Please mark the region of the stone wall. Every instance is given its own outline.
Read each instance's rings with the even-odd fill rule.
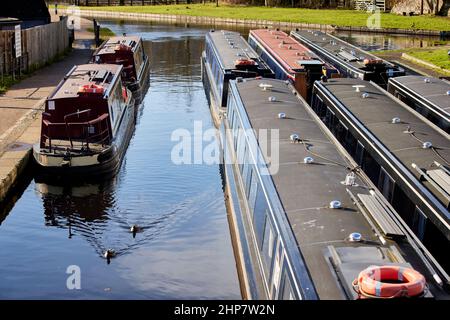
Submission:
[[[391,12],[402,15],[408,15],[412,13],[415,15],[424,14],[439,14],[444,5],[444,3],[448,3],[450,1],[442,0],[399,0],[394,3],[391,8]],[[423,13],[421,11],[422,1],[423,3]]]

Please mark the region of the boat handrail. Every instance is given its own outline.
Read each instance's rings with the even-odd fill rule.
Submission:
[[[48,140],[48,145],[50,152],[52,149],[52,139],[56,139],[52,134],[52,129],[59,127],[64,127],[66,132],[66,136],[70,143],[71,149],[74,149],[74,140],[72,135],[74,127],[81,127],[82,131],[85,135],[81,142],[85,143],[87,151],[89,148],[89,143],[93,143],[105,145],[109,140],[111,136],[111,132],[108,120],[110,114],[105,113],[94,119],[88,121],[78,122],[68,122],[66,118],[81,113],[80,111],[76,113],[70,114],[65,116],[65,122],[52,122],[47,119],[43,119],[42,123],[43,125],[43,131],[42,136],[45,140],[42,139],[41,147],[45,147],[45,141]],[[89,128],[98,124],[98,133],[94,134],[90,134]],[[83,113],[91,110],[83,110]],[[105,124],[104,128],[101,124]]]

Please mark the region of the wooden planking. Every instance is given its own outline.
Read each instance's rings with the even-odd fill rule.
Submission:
[[[448,194],[446,195],[450,195],[450,178],[448,174],[443,171],[439,169],[435,170],[427,170],[426,172],[430,177],[433,180]]]
[[[67,17],[61,21],[22,30],[22,52],[26,60],[22,67],[26,69],[33,66],[41,66],[48,62],[56,56],[64,52],[69,46],[69,32],[67,28]],[[9,30],[5,31],[0,31],[0,62],[0,74],[4,73],[8,74],[11,73],[13,61],[11,51],[14,31]]]
[[[357,194],[358,197],[369,212],[369,213],[381,229],[384,235],[388,237],[405,237],[405,235],[399,227],[391,220],[389,212],[386,210],[391,210],[386,206],[385,206],[377,200],[374,196],[365,194]]]

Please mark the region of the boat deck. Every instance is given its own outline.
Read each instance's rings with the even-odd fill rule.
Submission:
[[[301,38],[306,42],[310,43],[329,53],[331,55],[350,65],[355,68],[360,69],[362,72],[365,67],[364,62],[365,59],[374,60],[381,60],[381,59],[372,54],[369,53],[338,38],[329,34],[320,31],[306,30],[292,31],[292,35],[298,39]],[[383,60],[385,65],[396,68],[393,64]]]
[[[282,31],[267,29],[259,29],[255,30],[251,30],[250,34],[266,47],[277,59],[281,63],[289,70],[294,71],[302,71],[305,67],[305,65],[312,65],[310,64],[320,65],[324,64],[317,55]]]
[[[405,265],[411,264],[415,268],[424,271],[415,254],[407,244],[402,250],[404,257],[399,252],[397,244],[389,240],[383,246],[373,231],[369,221],[355,204],[346,189],[356,196],[370,196],[367,183],[368,179],[364,174],[356,175],[356,185],[347,186],[342,183],[354,164],[339,151],[326,129],[308,108],[304,102],[294,95],[291,86],[280,80],[252,79],[237,84],[238,91],[252,127],[257,132],[262,129],[272,129],[279,130],[280,143],[279,148],[279,171],[272,175],[272,180],[302,255],[320,299],[345,299],[344,292],[330,263],[330,256],[335,257],[336,267],[345,277],[339,281],[350,281],[357,277],[358,272],[373,264],[390,264],[395,262]],[[347,237],[354,232],[360,233],[365,241],[359,242],[350,242]],[[343,206],[339,209],[331,209],[329,203],[337,199]],[[294,133],[298,134],[303,143],[293,143],[289,137]],[[314,164],[304,164],[303,159],[308,156],[314,158]],[[271,90],[262,90],[259,85],[263,83],[272,86]],[[285,119],[277,118],[280,112],[287,114]],[[353,293],[348,289],[346,297],[351,297]],[[388,256],[397,258],[389,260]]]
[[[450,162],[450,144],[449,135],[413,110],[387,94],[380,88],[369,82],[365,82],[355,79],[332,79],[325,83],[318,83],[317,86],[323,86],[333,94],[335,98],[351,112],[376,138],[393,156],[401,162],[405,169],[415,176],[429,191],[447,207],[448,203],[448,197],[438,191],[427,181],[422,181],[420,173],[412,167],[413,163],[423,170],[428,171],[437,169],[435,162],[448,166]],[[424,142],[430,142],[434,148],[423,148]],[[450,223],[450,212],[444,211],[446,221]],[[360,92],[356,92],[354,85],[364,85]],[[369,97],[365,99],[361,98],[363,92],[369,93]],[[399,118],[400,122],[396,124],[391,123],[393,118]],[[446,193],[450,193],[450,189],[446,189]]]
[[[112,83],[115,83],[114,79],[119,76],[122,69],[122,65],[106,64],[86,64],[76,66],[69,72],[61,83],[49,97],[51,99],[73,98],[78,97],[80,87],[94,84],[102,87],[105,93],[106,93]]]
[[[132,51],[136,51],[137,45],[141,39],[139,36],[115,36],[110,38],[103,44],[101,46],[95,53],[94,55],[98,55],[109,54],[115,53],[115,50],[116,46],[122,44],[126,45],[130,47]]]
[[[232,70],[236,69],[236,60],[243,58],[247,58],[255,61],[260,62],[259,56],[254,51],[245,40],[238,32],[235,32],[223,30],[217,30],[219,31],[209,32],[208,35],[213,41],[216,52],[218,55],[222,65],[223,69],[228,70]],[[259,63],[261,67],[264,64]]]
[[[448,123],[450,120],[450,99],[449,95],[450,89],[450,83],[439,79],[421,76],[403,76],[401,77],[391,78],[389,81],[412,95],[417,101],[422,101],[426,104],[434,106],[443,116]]]

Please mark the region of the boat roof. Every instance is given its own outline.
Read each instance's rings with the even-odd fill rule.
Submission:
[[[92,84],[102,86],[105,93],[116,83],[120,76],[123,67],[121,65],[109,64],[85,64],[83,65],[74,66],[70,72],[68,73],[48,99],[58,99],[78,97],[79,88],[83,86]]]
[[[292,71],[302,69],[308,64],[323,65],[324,63],[318,56],[309,49],[282,31],[269,29],[257,29],[255,30],[250,30],[250,34],[254,37],[280,62],[288,69]]]
[[[342,148],[336,144],[328,131],[303,99],[294,93],[293,87],[282,80],[264,79],[245,79],[241,82],[231,81],[232,87],[235,86],[252,127],[257,132],[262,129],[272,129],[279,130],[279,170],[271,177],[295,238],[318,294],[321,299],[341,299],[345,297],[333,271],[333,267],[329,264],[330,258],[329,254],[335,258],[336,267],[343,275],[340,281],[353,281],[359,273],[370,265],[391,264],[392,261],[380,260],[380,255],[395,256],[402,265],[411,265],[422,273],[430,280],[431,276],[423,267],[408,242],[401,241],[396,243],[388,239],[384,246],[374,234],[371,224],[359,207],[354,202],[347,189],[356,197],[370,197],[369,187],[364,181],[369,180],[362,172],[355,177],[357,185],[347,186],[342,183],[354,164],[338,150]],[[349,242],[347,238],[353,232],[359,232],[365,240],[361,242]],[[301,139],[307,143],[308,147],[300,143],[292,143],[289,136],[296,132]],[[331,209],[329,203],[335,199],[342,203],[342,209]],[[303,159],[310,156],[315,159],[315,164],[304,164]],[[260,84],[272,86],[270,90],[262,90]],[[279,119],[277,115],[282,112],[286,115],[286,119]],[[265,157],[266,164],[273,160]],[[349,288],[347,292],[349,296],[353,294]]]
[[[96,55],[110,54],[115,53],[115,49],[117,45],[122,44],[126,45],[130,47],[131,47],[133,52],[136,50],[137,46],[140,42],[141,41],[141,37],[137,36],[115,36],[110,38],[105,42],[102,45],[97,51],[95,54]]]
[[[315,87],[323,87],[361,122],[364,127],[372,133],[387,150],[392,155],[401,162],[405,169],[415,176],[418,182],[429,190],[434,197],[448,208],[448,194],[450,194],[450,187],[448,174],[443,173],[443,181],[439,183],[444,192],[439,191],[427,180],[422,179],[420,173],[412,167],[413,163],[427,172],[437,171],[436,162],[447,167],[450,160],[450,144],[449,135],[426,119],[418,113],[373,83],[356,79],[342,78],[340,79],[331,79],[326,82],[316,82]],[[449,224],[450,216],[448,210],[442,210],[442,216]],[[434,148],[422,148],[424,142],[431,142]],[[401,123],[393,124],[392,118],[399,118]],[[362,99],[362,92],[370,94],[367,98]],[[354,86],[361,86],[358,93]]]
[[[431,77],[411,75],[412,76],[405,76],[390,78],[389,81],[399,86],[403,89],[414,94],[416,99],[424,100],[426,103],[434,105],[444,113],[447,120],[450,120],[450,82]]]
[[[331,55],[340,60],[364,72],[363,68],[365,67],[364,62],[365,59],[374,60],[382,60],[384,64],[394,69],[398,68],[389,62],[378,57],[366,51],[325,32],[313,30],[297,30],[290,33],[295,37],[300,38],[308,44],[319,48],[322,50],[326,51]]]
[[[252,49],[245,39],[237,32],[222,30],[212,31],[208,32],[207,36],[211,39],[212,43],[224,69],[227,70],[231,70],[236,69],[236,60],[243,58],[247,58],[256,61],[261,68],[265,67],[265,64],[261,62],[259,57],[256,52]]]

